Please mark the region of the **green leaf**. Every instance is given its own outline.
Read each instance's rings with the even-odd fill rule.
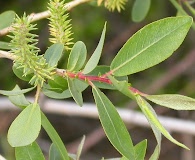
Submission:
[[[8,131],[8,140],[9,144],[13,147],[17,147],[24,146],[28,145],[35,141],[36,137],[37,138],[41,128],[41,119],[40,108],[38,104],[31,104],[25,108],[16,118],[12,123]]]
[[[108,138],[114,147],[124,156],[129,159],[134,160],[135,158],[135,153],[133,144],[130,136],[125,126],[116,109],[109,99],[105,96],[103,92],[102,92],[97,88],[93,87],[92,91],[94,96],[95,100],[98,110],[100,120],[106,134]]]
[[[133,3],[132,14],[132,20],[135,22],[139,22],[143,20],[146,16],[149,10],[151,2],[151,0],[143,0],[145,1],[141,0],[135,0],[134,5]]]
[[[49,84],[51,88],[55,88],[61,91],[62,92],[67,89],[68,89],[68,84],[66,79],[65,78],[58,75],[55,75],[52,77],[53,79],[48,80],[48,84]]]
[[[83,136],[83,137],[80,144],[79,144],[76,156],[76,160],[79,160],[80,158],[83,147],[85,140],[85,136]]]
[[[20,147],[16,147],[15,150],[15,154],[16,160],[45,160],[44,156],[40,148],[36,142],[33,142],[33,143],[27,146]]]
[[[132,36],[124,45],[120,50],[114,59],[111,64],[111,68],[113,75],[118,76],[122,76],[132,74],[144,70],[153,66],[163,61],[169,57],[179,47],[183,41],[192,24],[192,18],[188,16],[182,17],[171,17],[159,20],[148,25],[144,27]]]
[[[31,103],[25,98],[26,97],[22,94],[17,94],[19,95],[9,96],[9,100],[16,106],[21,107],[19,108],[23,109]],[[17,84],[14,89],[11,91],[15,91],[13,92],[17,91],[21,91],[21,90]]]
[[[0,30],[10,26],[14,21],[15,15],[16,15],[14,11],[6,11],[0,14],[0,23],[1,21],[0,26]]]
[[[139,160],[144,160],[144,159],[146,152],[147,144],[147,140],[144,140],[142,141],[135,146],[136,158],[134,159]]]
[[[79,41],[75,43],[72,49],[68,59],[67,69],[71,71],[78,71],[82,68],[84,64],[86,59],[87,51],[85,44],[81,41]]]
[[[59,93],[59,90],[57,88],[53,88],[50,86],[45,84],[43,90],[42,90],[44,94],[48,97],[56,99],[64,99],[72,97],[71,93],[70,93],[69,89],[62,91],[64,92]],[[74,79],[74,84],[75,82],[76,87],[79,91],[80,92],[84,91],[88,86],[89,85],[84,82],[77,79]]]
[[[161,147],[161,143],[162,137],[161,133],[158,128],[152,120],[150,114],[148,114],[144,108],[142,106],[139,100],[138,101],[137,100],[138,104],[140,107],[142,111],[146,117],[149,123],[150,124],[154,134],[157,141],[157,146],[156,146],[154,151],[149,160],[157,160],[159,158]],[[157,120],[157,116],[154,110],[150,105],[150,104],[145,101],[143,102],[146,103],[148,112],[150,112]],[[142,101],[142,99],[140,96],[139,99],[140,97]]]
[[[45,88],[42,89],[44,90],[42,90],[45,96],[46,95],[48,97],[56,99],[64,99],[72,97],[72,96],[69,90],[68,89],[64,91],[61,93],[56,92],[51,90],[49,90]]]
[[[50,138],[54,144],[58,149],[58,150],[60,153],[63,159],[64,160],[69,160],[69,157],[66,149],[61,139],[58,134],[53,127],[47,118],[42,111],[41,115],[42,125],[45,130]]]
[[[57,66],[58,62],[60,59],[63,53],[64,47],[64,45],[60,43],[55,43],[57,44],[54,44],[47,49],[45,53],[44,57],[49,66],[53,67]]]
[[[17,63],[14,63],[13,67],[12,65],[12,69],[15,75],[19,78],[24,81],[28,81],[29,82],[31,80],[34,75],[33,73],[25,75],[24,76],[23,69],[24,68],[19,68],[19,65]]]
[[[129,89],[130,85],[127,81],[117,81],[114,77],[110,76],[108,76],[112,83],[116,88],[116,89],[128,97],[132,98],[130,99],[135,99],[135,94]]]
[[[141,97],[138,94],[137,97],[137,102],[140,107],[142,111],[145,115],[149,121],[151,123],[168,139],[172,142],[179,146],[189,150],[190,149],[183,144],[174,139],[169,133],[162,125],[156,116],[151,110],[152,110],[150,104]]]
[[[63,160],[63,158],[60,153],[56,146],[52,143],[50,147],[49,156],[49,160]]]
[[[100,59],[103,47],[105,37],[106,29],[106,24],[105,22],[104,28],[102,32],[100,40],[97,47],[87,63],[84,68],[83,71],[84,74],[90,73],[97,65]]]
[[[10,47],[8,42],[0,41],[0,49],[10,50],[11,49],[11,45]]]
[[[78,88],[77,87],[77,86],[75,82],[75,79],[73,79],[67,78],[68,82],[68,86],[71,94],[76,103],[80,106],[84,105],[83,104],[83,100],[81,90],[80,92]]]
[[[151,101],[159,105],[161,105],[172,109],[179,110],[195,110],[195,99],[181,95],[173,94],[166,94],[162,95],[147,95],[144,97]]]
[[[35,86],[27,89],[17,90],[16,91],[14,90],[8,91],[4,90],[0,90],[0,94],[7,96],[14,96],[26,93],[34,89],[35,87]]]

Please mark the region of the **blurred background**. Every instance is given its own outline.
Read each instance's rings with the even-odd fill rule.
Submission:
[[[132,7],[134,0],[128,0],[125,10],[122,10],[121,13],[116,12],[110,12],[102,6],[98,8],[95,2],[91,2],[86,4],[82,4],[74,8],[70,11],[70,15],[73,32],[74,42],[81,40],[87,45],[88,55],[91,55],[96,47],[100,37],[105,21],[107,21],[107,29],[105,42],[102,56],[100,64],[109,65],[114,57],[122,46],[134,33],[145,25],[159,19],[171,16],[175,16],[177,12],[173,5],[168,1],[156,0],[152,0],[151,6],[148,14],[142,22],[136,23],[132,21],[131,16]],[[136,88],[144,92],[149,94],[176,93],[195,98],[195,48],[194,42],[195,32],[191,29],[184,42],[178,50],[168,59],[162,63],[154,67],[133,75],[129,76],[129,82]],[[81,116],[65,115],[49,112],[47,116],[62,138],[70,153],[75,153],[83,135],[86,135],[86,140],[81,158],[83,160],[99,160],[103,157],[108,158],[120,157],[119,153],[115,150],[109,142],[104,133],[97,118],[91,118],[87,116]],[[171,132],[176,139],[182,142],[192,150],[188,152],[163,138],[160,160],[195,160],[194,138],[195,132],[186,134],[176,132]],[[9,160],[13,160],[14,151],[7,143],[6,136],[7,130],[14,118],[18,115],[19,111],[6,108],[7,103],[2,100],[6,97],[0,97],[0,106],[5,109],[0,109],[0,154],[4,155]],[[28,14],[41,12],[47,10],[47,0],[0,0],[0,13],[9,10],[13,10],[21,17],[25,11]],[[12,73],[12,60],[0,59],[0,89],[10,90],[17,84],[22,88],[26,88],[30,85],[21,81]],[[148,139],[147,160],[153,151],[156,143],[153,133],[150,128],[134,124],[128,123],[127,126],[135,144],[144,139]],[[158,115],[190,121],[193,125],[195,118],[195,111],[176,111],[152,104]],[[130,99],[115,91],[103,90],[106,94],[116,106],[125,109],[139,111],[138,107]],[[38,46],[41,50],[43,54],[50,44],[48,40],[49,35],[48,28],[48,20],[45,19],[37,22],[36,21],[38,30],[36,31],[39,36],[39,41]],[[47,155],[50,141],[46,133],[42,130],[38,140],[43,149],[45,155]],[[94,103],[90,88],[84,91],[83,96],[86,103]],[[9,41],[8,36],[2,36],[0,41]],[[64,103],[72,101],[72,99],[63,100]],[[62,60],[60,66],[65,66]],[[33,93],[27,95],[33,97]],[[181,128],[184,126],[178,126]]]

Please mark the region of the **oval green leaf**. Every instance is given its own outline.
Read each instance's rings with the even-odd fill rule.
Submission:
[[[16,147],[15,150],[15,156],[17,160],[37,160],[35,159],[41,160],[45,160],[44,156],[40,148],[36,142],[33,142],[33,143],[27,146],[20,147]]]
[[[157,64],[163,61],[173,54],[173,52],[180,46],[189,30],[192,23],[192,18],[188,16],[183,17],[171,17],[159,20],[148,25],[143,28],[133,35],[124,45],[118,53],[114,59],[111,64],[111,69],[115,76],[122,76],[132,74],[144,70]]]
[[[24,76],[23,68],[19,68],[19,65],[16,63],[14,63],[14,66],[13,64],[12,69],[15,75],[19,78],[24,81],[28,81],[29,82],[32,78],[34,74],[33,73],[25,75]]]
[[[176,94],[166,94],[162,95],[147,95],[144,97],[151,101],[159,105],[167,107],[172,109],[179,110],[195,110],[195,99],[185,96]]]
[[[0,14],[0,23],[1,21],[0,26],[0,30],[10,26],[14,21],[15,15],[16,15],[14,11],[6,11]]]
[[[95,70],[96,65],[97,66],[100,59],[104,43],[105,36],[106,30],[106,24],[105,22],[104,28],[102,32],[100,40],[97,47],[87,63],[84,68],[83,71],[84,74],[90,73],[94,68]]]
[[[81,41],[79,41],[75,43],[72,49],[68,59],[67,69],[71,71],[78,71],[82,68],[84,64],[86,59],[87,51],[85,44]]]
[[[8,140],[9,144],[13,147],[19,147],[28,145],[34,142],[38,136],[41,128],[41,115],[40,108],[38,104],[31,104],[25,108],[16,118],[11,125],[8,131]]]
[[[48,80],[48,84],[49,84],[51,88],[55,88],[60,90],[62,92],[67,89],[68,89],[68,84],[66,79],[65,78],[58,75],[55,75],[52,77],[53,79]]]
[[[134,5],[133,3],[132,14],[132,20],[135,22],[139,22],[143,20],[146,16],[149,10],[151,2],[151,0],[135,0]]]
[[[60,59],[62,55],[64,49],[64,45],[60,43],[56,43],[56,44],[51,45],[46,51],[44,55],[44,57],[49,66],[53,67],[57,66],[58,62]]]
[[[68,89],[60,93],[55,91],[44,88],[43,88],[42,92],[45,93],[43,94],[50,98],[57,99],[64,99],[72,97],[72,96],[69,90]]]
[[[108,138],[114,147],[124,156],[129,159],[134,160],[135,160],[135,152],[133,144],[130,136],[123,121],[122,120],[116,109],[109,99],[105,96],[105,94],[95,87],[94,86],[92,90],[96,105],[97,105],[99,116],[101,123]]]
[[[137,102],[141,109],[143,113],[144,113],[148,120],[151,125],[152,123],[153,129],[154,127],[156,128],[168,139],[172,142],[179,146],[189,150],[190,149],[183,144],[174,139],[169,133],[162,125],[155,114],[154,115],[154,111],[148,102],[144,100],[141,96],[137,96],[136,98]]]

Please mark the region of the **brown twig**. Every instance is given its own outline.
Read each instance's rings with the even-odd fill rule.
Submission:
[[[43,19],[50,17],[50,13],[47,9],[47,11],[45,11],[38,13],[35,14],[35,13],[30,14],[30,17],[29,18],[31,22],[37,21]],[[70,10],[76,6],[83,3],[91,1],[89,0],[75,0],[73,1],[72,1],[66,4],[64,8],[67,8],[65,9]],[[6,27],[8,28],[5,28],[1,30],[0,31],[0,36],[2,36],[7,34],[14,28],[10,27]]]

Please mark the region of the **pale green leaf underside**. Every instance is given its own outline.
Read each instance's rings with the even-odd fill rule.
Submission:
[[[132,14],[132,20],[135,22],[139,22],[143,20],[146,16],[149,10],[151,2],[151,0],[135,0],[134,5],[133,3]]]
[[[85,136],[84,135],[78,147],[76,156],[76,160],[80,160],[81,153],[84,145],[85,140]]]
[[[0,94],[7,96],[14,96],[22,94],[29,92],[35,88],[36,87],[31,87],[31,88],[19,90],[14,90],[8,91],[4,90],[0,90]],[[16,87],[17,87],[17,86],[16,85]]]
[[[105,22],[104,28],[102,32],[100,40],[97,47],[87,63],[84,68],[83,71],[84,74],[90,73],[94,68],[95,70],[96,65],[97,66],[100,59],[104,43],[105,36],[106,30],[106,24]]]
[[[19,94],[17,95],[9,96],[9,100],[15,105],[21,108],[22,109],[30,104],[30,102],[25,98],[24,94]],[[21,91],[21,88],[20,90],[19,86],[16,85],[14,89],[11,91]]]
[[[33,143],[27,146],[20,147],[16,147],[15,150],[15,155],[17,160],[37,160],[35,159],[41,160],[45,160],[44,156],[39,146],[36,142],[33,142]]]
[[[76,79],[67,78],[69,90],[73,98],[78,105],[81,106],[83,105],[83,101],[82,94],[77,87],[75,80]]]
[[[16,118],[11,125],[8,131],[8,140],[9,144],[13,147],[18,147],[28,145],[35,141],[36,137],[37,138],[41,128],[41,118],[40,107],[37,105],[35,104],[31,104],[25,108]]]
[[[157,128],[164,136],[172,142],[176,144],[181,147],[185,148],[186,149],[190,149],[187,147],[183,144],[174,139],[169,133],[162,125],[159,120],[158,120],[156,116],[151,110],[151,109],[153,110],[149,103],[139,96],[137,96],[137,102],[140,107],[147,118],[149,122],[149,123],[153,125],[153,127]]]
[[[130,136],[125,126],[116,109],[112,103],[110,101],[104,94],[104,93],[99,90],[99,89],[94,87],[92,90],[98,110],[99,114],[99,117],[105,132],[108,138],[112,144],[121,154],[129,159],[134,160],[135,158],[135,153],[133,144]]]
[[[63,160],[63,158],[60,153],[56,146],[52,143],[50,147],[49,156],[49,160]]]
[[[111,69],[115,76],[122,76],[132,74],[144,70],[157,64],[165,60],[180,46],[184,39],[192,23],[192,18],[188,16],[183,17],[171,17],[159,20],[148,25],[144,27],[132,36],[124,45],[118,53],[114,59],[111,64]]]
[[[157,116],[154,110],[151,106],[150,104],[145,101],[140,97],[138,98],[137,96],[137,102],[142,111],[147,119],[151,127],[157,141],[157,144],[154,151],[151,156],[149,160],[157,160],[159,157],[161,148],[161,144],[162,136],[160,131],[154,122],[154,120],[153,122],[151,118],[150,114],[152,115],[154,116],[157,121],[158,121]],[[145,109],[144,106],[144,105],[146,105]],[[148,110],[148,112],[145,111]],[[149,114],[147,113],[151,113]]]
[[[144,97],[151,101],[159,105],[167,107],[172,109],[179,110],[195,110],[195,99],[185,96],[176,94],[166,94],[162,95],[148,95]]]
[[[73,71],[78,71],[82,68],[84,64],[86,59],[87,51],[85,44],[81,41],[79,41],[75,43],[73,47],[69,56],[67,67],[68,70]]]

